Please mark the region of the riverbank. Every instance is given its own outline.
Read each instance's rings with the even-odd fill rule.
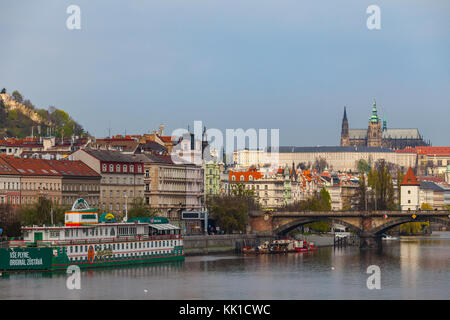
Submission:
[[[219,254],[235,252],[236,248],[236,243],[242,243],[244,242],[250,245],[254,245],[258,242],[261,243],[270,239],[259,238],[253,234],[233,234],[231,235],[210,235],[188,236],[184,236],[184,252],[186,256],[204,255],[213,254]],[[313,234],[312,235],[304,236],[302,238],[314,243],[316,247],[326,247],[333,246],[334,242],[334,236],[326,234],[323,235]]]
[[[228,234],[226,235],[207,235],[185,236],[183,237],[184,243],[184,252],[186,256],[200,255],[215,254],[234,252],[236,247],[236,242],[240,242],[245,241],[249,243],[255,242],[257,238],[256,235],[248,234]]]

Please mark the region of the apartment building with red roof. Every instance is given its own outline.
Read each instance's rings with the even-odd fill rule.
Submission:
[[[14,138],[6,138],[0,141],[0,154],[6,155],[10,155],[18,157],[23,157],[25,153],[29,157],[42,158],[41,154],[44,153],[57,154],[61,154],[60,158],[65,158],[70,153],[81,148],[87,144],[89,140],[88,138],[72,137],[65,138],[47,137],[27,137],[22,139]]]
[[[80,160],[96,172],[102,176],[100,190],[101,209],[112,213],[121,217],[125,215],[126,210],[131,207],[133,200],[144,197],[144,183],[143,179],[144,169],[144,164],[133,154],[126,154],[116,150],[86,149],[77,150],[69,157],[74,160]]]
[[[450,164],[450,147],[442,146],[438,147],[424,146],[412,148],[407,148],[395,151],[398,153],[413,153],[417,154],[417,167],[419,175],[432,175],[436,176],[440,175],[444,175],[447,169]]]
[[[37,202],[40,197],[46,198],[56,205],[71,206],[74,201],[80,197],[86,199],[90,205],[94,207],[99,205],[100,195],[100,182],[101,176],[82,162],[78,161],[60,160],[29,159],[10,157],[0,157],[0,202],[9,203],[14,206],[21,205],[30,205]]]
[[[19,172],[1,157],[0,158],[0,204],[5,204],[7,203],[13,206],[16,206],[20,204],[20,178],[21,176]]]

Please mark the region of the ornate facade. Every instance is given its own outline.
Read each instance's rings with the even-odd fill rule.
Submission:
[[[341,146],[356,146],[379,147],[384,147],[394,149],[402,149],[408,147],[427,146],[431,145],[424,141],[418,129],[388,129],[387,126],[386,120],[382,121],[378,115],[378,113],[375,100],[372,108],[372,112],[367,129],[349,129],[346,108],[344,108],[344,116],[342,121],[341,140]]]

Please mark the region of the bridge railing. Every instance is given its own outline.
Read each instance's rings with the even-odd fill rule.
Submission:
[[[450,210],[416,210],[406,211],[385,210],[381,211],[293,211],[275,211],[270,213],[263,211],[256,211],[250,212],[250,215],[261,215],[282,216],[321,216],[319,215],[328,216],[385,216],[383,215],[392,216],[409,216],[414,214],[417,215],[444,216],[450,217]]]

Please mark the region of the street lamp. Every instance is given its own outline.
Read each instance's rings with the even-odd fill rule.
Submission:
[[[127,222],[128,218],[127,205],[127,195],[125,192],[125,202],[126,200],[125,207],[125,217],[124,222]]]

